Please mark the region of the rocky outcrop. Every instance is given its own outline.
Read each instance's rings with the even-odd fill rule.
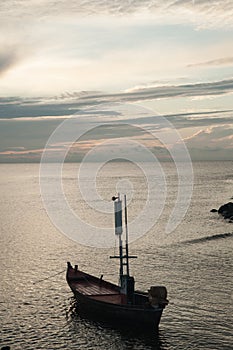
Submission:
[[[229,202],[225,204],[219,207],[221,208],[218,209],[218,213],[224,217],[224,219],[229,219],[231,223],[232,221],[233,223],[233,202]]]

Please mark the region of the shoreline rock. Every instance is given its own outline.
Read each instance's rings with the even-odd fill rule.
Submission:
[[[224,219],[229,219],[232,224],[233,220],[233,202],[229,202],[225,204],[224,204],[218,209],[218,213],[224,217]]]

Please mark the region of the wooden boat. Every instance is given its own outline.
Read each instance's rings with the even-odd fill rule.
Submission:
[[[110,257],[111,258],[116,258],[120,260],[120,264],[119,285],[113,284],[104,280],[102,274],[100,278],[79,270],[78,265],[72,266],[69,261],[67,264],[67,281],[77,300],[79,312],[89,317],[108,322],[111,324],[122,326],[127,326],[138,329],[157,330],[159,325],[163,310],[168,303],[166,286],[151,286],[147,293],[138,291],[135,291],[135,286],[134,279],[129,273],[129,259],[137,257],[128,255],[128,238],[127,215],[126,196],[124,196],[125,206],[124,214],[125,218],[125,245],[123,248],[122,239],[123,230],[122,225],[122,202],[119,195],[117,197],[113,197],[115,217],[115,233],[119,239],[119,255]]]

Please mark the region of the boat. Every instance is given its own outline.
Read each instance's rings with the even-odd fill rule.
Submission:
[[[122,201],[120,195],[112,197],[114,203],[115,225],[115,234],[118,238],[119,242],[119,255],[109,256],[113,259],[119,259],[120,263],[119,280],[119,285],[114,284],[103,279],[103,275],[96,277],[80,270],[78,265],[72,266],[70,262],[67,262],[67,271],[66,276],[67,282],[73,293],[77,301],[78,312],[86,317],[116,325],[122,326],[126,326],[132,329],[144,329],[157,331],[164,308],[168,305],[167,294],[167,289],[163,286],[151,286],[148,292],[136,291],[134,277],[130,276],[129,267],[129,260],[138,257],[129,255],[127,212],[126,195],[124,195],[124,231],[122,223],[123,219]],[[126,239],[123,245],[123,237]]]

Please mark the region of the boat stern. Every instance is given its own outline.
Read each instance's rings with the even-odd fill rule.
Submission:
[[[151,286],[149,290],[148,291],[148,297],[150,305],[154,308],[165,308],[168,304],[169,302],[167,298],[167,290],[165,286]]]

